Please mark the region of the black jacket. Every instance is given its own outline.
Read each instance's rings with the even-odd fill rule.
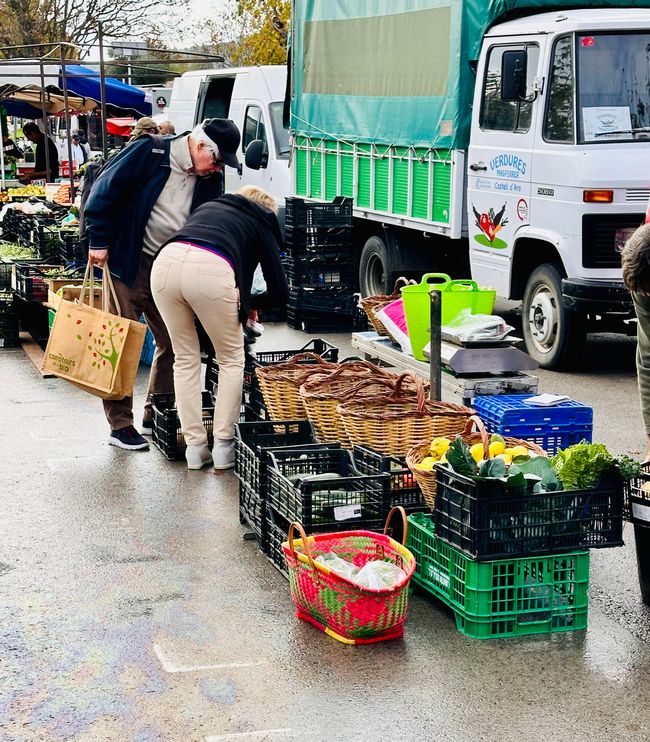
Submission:
[[[154,174],[150,172],[151,157],[159,137],[142,136],[109,160],[93,185],[84,207],[85,231],[89,238],[90,249],[109,249],[109,271],[129,286],[133,285],[137,275],[143,243],[145,229],[152,210],[170,175],[170,150],[172,138],[162,138],[164,151]],[[217,172],[207,177],[197,179],[191,207],[192,211],[201,204],[216,198],[223,193],[223,172]]]
[[[288,287],[281,261],[279,250],[282,240],[277,218],[273,212],[242,196],[234,194],[226,194],[220,198],[198,207],[191,215],[183,227],[167,242],[182,241],[205,243],[214,247],[228,256],[233,265],[240,294],[240,320],[245,323],[252,308],[267,308],[286,304],[288,297]],[[266,294],[250,297],[253,274],[260,263],[267,286]]]

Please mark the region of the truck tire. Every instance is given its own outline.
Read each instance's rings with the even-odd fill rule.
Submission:
[[[523,333],[528,352],[539,364],[541,368],[556,369],[571,366],[582,353],[586,337],[584,317],[563,307],[561,286],[562,276],[558,265],[547,263],[539,266],[531,273],[524,293],[522,315]]]
[[[393,273],[389,251],[383,240],[374,234],[365,243],[361,253],[359,271],[359,280],[360,290],[363,297],[381,294],[390,294],[393,287]]]

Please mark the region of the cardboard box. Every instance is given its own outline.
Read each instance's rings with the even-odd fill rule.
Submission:
[[[73,301],[79,299],[81,290],[81,285],[66,285],[59,288],[57,293],[50,291],[48,293],[48,304],[51,308],[57,310],[62,300]],[[94,306],[100,308],[102,305],[102,287],[96,285],[94,288]],[[87,302],[88,296],[87,291],[85,297]]]

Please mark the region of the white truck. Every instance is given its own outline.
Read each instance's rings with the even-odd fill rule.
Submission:
[[[257,185],[269,191],[282,206],[290,188],[288,131],[283,125],[283,111],[287,74],[286,67],[281,65],[198,70],[187,72],[174,81],[170,103],[165,112],[167,117],[173,122],[178,133],[191,129],[206,118],[230,118],[236,123],[242,135],[238,156],[241,164],[238,172],[230,168],[225,169],[226,190],[232,191],[246,184]],[[251,154],[254,160],[251,168]]]
[[[291,119],[294,194],[312,199],[353,198],[359,245],[359,280],[363,294],[389,293],[396,274],[446,270],[495,288],[500,297],[523,301],[523,330],[528,352],[546,369],[567,365],[580,353],[587,331],[629,331],[633,314],[629,295],[621,281],[620,249],[631,232],[642,223],[650,189],[650,2],[571,2],[532,0],[405,0],[356,6],[317,0],[293,0]]]

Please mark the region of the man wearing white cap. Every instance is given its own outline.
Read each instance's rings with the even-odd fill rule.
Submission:
[[[240,143],[240,134],[234,122],[226,119],[208,119],[190,133],[176,137],[140,136],[111,160],[94,184],[84,208],[84,214],[89,243],[89,259],[101,268],[107,263],[114,283],[122,315],[136,321],[143,313],[156,342],[141,432],[150,435],[152,428],[151,394],[173,392],[173,354],[168,333],[152,298],[149,283],[152,262],[159,249],[185,222],[190,214],[200,205],[223,194],[223,166],[237,167],[239,163],[236,153]],[[149,443],[134,427],[132,396],[120,400],[104,402],[105,413],[111,429],[109,444],[128,450],[147,449]]]

